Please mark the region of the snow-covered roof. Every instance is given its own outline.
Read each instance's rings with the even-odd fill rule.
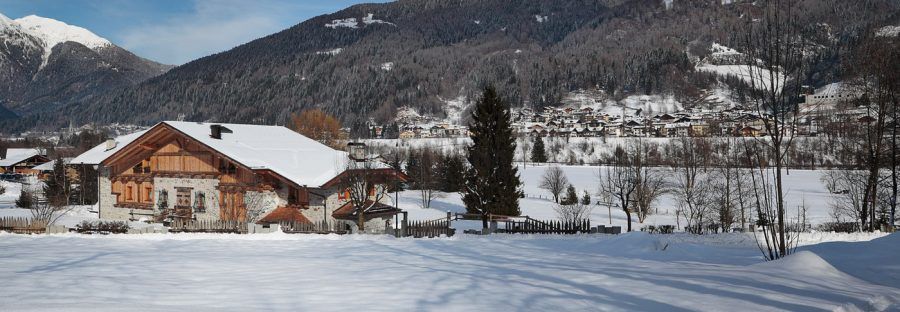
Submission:
[[[346,152],[336,150],[281,126],[169,121],[165,121],[152,128],[165,124],[243,165],[255,170],[270,170],[299,185],[320,186],[345,170],[349,159]],[[117,138],[115,148],[107,151],[104,143],[77,157],[72,163],[99,163],[107,158],[145,133],[141,132]],[[211,138],[210,133],[210,125],[219,125],[225,128],[221,135],[221,139]]]
[[[37,149],[27,148],[9,148],[6,154],[6,158],[0,159],[0,167],[4,167],[11,166],[26,160],[34,156],[42,155],[41,151]]]
[[[146,132],[146,130],[137,132],[117,137],[111,140],[112,144],[108,144],[109,141],[103,143],[74,158],[71,162],[71,164],[80,164],[95,165],[99,164],[104,160],[127,145]]]
[[[57,160],[54,160],[50,161],[34,167],[33,169],[35,170],[44,171],[52,171]],[[62,158],[63,164],[70,164],[72,160],[72,158]]]

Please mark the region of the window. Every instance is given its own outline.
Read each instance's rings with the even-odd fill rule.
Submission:
[[[191,193],[192,189],[190,188],[176,187],[176,199],[175,208],[190,208],[192,203],[191,198]]]
[[[350,198],[350,195],[349,188],[338,194],[338,199],[341,200],[346,200]]]
[[[150,186],[145,186],[143,196],[143,201],[146,202],[152,202],[152,187]]]
[[[127,185],[125,189],[125,200],[128,201],[134,201],[134,187],[131,185]]]
[[[203,192],[197,192],[195,197],[194,204],[194,212],[198,213],[202,213],[205,212],[206,204],[205,193]]]
[[[163,189],[160,189],[158,193],[158,201],[157,205],[159,210],[164,210],[168,208],[168,198],[167,191]]]
[[[309,204],[308,192],[305,188],[303,189],[295,189],[291,188],[289,192],[288,202],[292,205],[300,205],[304,206]]]

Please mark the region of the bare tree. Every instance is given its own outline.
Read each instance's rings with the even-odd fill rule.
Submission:
[[[354,212],[357,216],[357,225],[359,233],[364,233],[366,220],[365,213],[380,202],[387,194],[384,186],[386,177],[383,172],[379,172],[379,167],[374,160],[366,158],[349,160],[344,171],[341,175],[339,185],[348,192],[349,199],[354,208]]]
[[[805,37],[801,32],[804,25],[799,22],[800,9],[797,0],[760,0],[756,4],[760,11],[758,17],[748,18],[744,43],[746,62],[746,71],[751,88],[749,100],[763,121],[767,140],[761,140],[767,146],[765,155],[774,166],[770,168],[774,186],[772,204],[760,208],[773,210],[773,231],[763,233],[775,235],[765,239],[769,252],[763,252],[770,259],[778,259],[790,253],[785,226],[784,187],[781,170],[786,166],[786,156],[794,140],[796,128],[800,119],[798,108],[799,96],[803,82],[803,57],[806,50]]]
[[[612,200],[612,204],[616,205],[626,213],[627,227],[629,233],[632,229],[632,224],[631,219],[632,209],[631,205],[634,199],[634,193],[638,185],[638,179],[634,171],[631,167],[631,160],[634,150],[628,152],[620,146],[617,146],[614,152],[613,159],[610,165],[600,169],[599,180],[600,193],[602,197],[608,196]]]
[[[590,204],[586,205],[579,202],[574,203],[576,204],[567,205],[557,204],[554,209],[560,221],[564,222],[573,223],[577,223],[590,218],[590,214],[593,208]]]
[[[750,197],[746,186],[748,185],[746,176],[742,169],[738,168],[738,155],[735,140],[733,139],[727,139],[722,143],[715,146],[715,154],[721,156],[718,162],[719,166],[714,169],[711,176],[712,181],[713,203],[715,205],[718,222],[723,231],[729,231],[733,226],[736,221],[740,222],[741,229],[746,229],[746,225],[748,217],[746,210],[745,198]]]
[[[552,194],[554,202],[559,204],[559,196],[569,184],[569,182],[563,170],[558,166],[555,165],[548,167],[542,177],[539,187],[542,189],[546,190]]]
[[[749,199],[751,207],[756,209],[756,225],[761,228],[762,240],[761,243],[759,235],[754,235],[759,249],[767,260],[775,260],[793,252],[796,246],[798,236],[788,231],[782,223],[778,224],[777,196],[775,184],[775,172],[766,165],[766,157],[753,145],[744,140],[743,151],[745,162],[753,168],[748,171],[749,181],[749,189],[752,193]],[[784,252],[779,248],[781,239],[784,243]]]
[[[673,175],[673,184],[672,191],[678,204],[678,208],[687,221],[686,230],[696,234],[703,234],[704,222],[708,222],[711,208],[711,196],[712,184],[708,167],[708,153],[704,152],[708,149],[708,141],[702,138],[694,138],[684,137],[676,141],[671,142],[670,164]]]
[[[852,78],[847,80],[850,90],[859,96],[853,103],[864,110],[864,121],[858,123],[860,128],[853,130],[854,138],[846,141],[857,146],[850,148],[857,154],[862,155],[860,162],[866,173],[865,186],[863,190],[860,214],[860,225],[863,230],[875,231],[879,222],[876,221],[876,208],[882,169],[887,163],[884,157],[889,154],[887,137],[890,111],[896,105],[900,96],[900,66],[896,63],[900,55],[895,39],[876,37],[872,34],[863,42],[855,53],[849,73]]]
[[[438,169],[438,161],[436,153],[430,148],[427,147],[419,150],[411,150],[407,163],[407,171],[412,179],[411,188],[419,190],[421,197],[421,206],[424,208],[430,208],[431,201],[438,195],[434,192],[438,188],[440,181],[436,173]]]
[[[666,191],[666,180],[663,174],[659,169],[649,166],[647,161],[648,149],[646,144],[639,140],[637,143],[637,148],[632,156],[631,167],[637,180],[637,184],[634,194],[634,201],[635,211],[638,217],[639,222],[643,223],[648,216],[652,214],[654,204]]]

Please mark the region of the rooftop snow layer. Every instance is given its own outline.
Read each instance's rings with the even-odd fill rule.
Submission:
[[[281,126],[275,126],[167,121],[163,123],[170,126],[203,144],[252,169],[259,170],[268,169],[299,185],[320,186],[335,177],[346,168],[348,157],[346,152],[336,150]],[[115,138],[116,146],[108,150],[105,142],[74,159],[72,163],[98,164],[136,139],[147,131],[144,131]],[[222,133],[221,139],[215,139],[210,136],[210,128],[212,124],[220,125],[228,129]]]
[[[220,152],[238,162],[253,169],[269,169],[300,185],[319,186],[333,178],[340,172],[344,171],[348,157],[345,152],[336,150],[284,127],[240,124],[219,124],[232,132],[222,134],[222,139],[215,139],[209,136],[211,123],[165,121],[164,123],[171,126],[202,143]]]
[[[40,150],[36,149],[26,148],[9,148],[7,152],[6,158],[0,159],[0,167],[11,166],[15,164],[23,161],[34,156],[42,154]]]
[[[112,144],[112,148],[108,147],[106,142],[99,145],[74,158],[71,162],[73,164],[86,164],[95,165],[99,164],[104,160],[127,145],[146,132],[146,130],[124,135],[111,140],[116,143]]]

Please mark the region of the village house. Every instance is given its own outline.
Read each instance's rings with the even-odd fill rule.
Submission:
[[[378,189],[370,189],[370,196],[383,191],[385,182],[405,179],[404,175],[380,163],[347,169],[353,161],[369,162],[368,158],[351,158],[347,152],[335,150],[283,127],[270,126],[164,121],[149,129],[110,140],[73,159],[70,164],[95,165],[100,167],[99,212],[101,219],[120,220],[215,220],[266,223],[295,222],[317,222],[341,223],[355,232],[357,216],[342,178],[358,170],[371,170],[367,175],[378,179]],[[373,204],[366,212],[365,232],[384,232],[399,209],[381,202]]]
[[[27,148],[12,148],[6,149],[0,148],[0,173],[14,173],[28,175],[36,175],[40,172],[33,168],[50,161],[46,154],[41,149]]]

